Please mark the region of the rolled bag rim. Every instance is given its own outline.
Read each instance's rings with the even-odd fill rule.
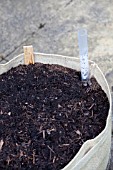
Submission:
[[[62,170],[74,170],[78,164],[84,164],[84,160],[87,161],[90,159],[91,154],[94,154],[95,150],[95,149],[99,143],[101,144],[106,140],[107,136],[106,134],[108,133],[109,127],[111,122],[112,104],[112,99],[110,91],[109,86],[105,77],[103,73],[96,63],[93,61],[89,60],[89,63],[95,67],[101,74],[106,84],[108,92],[107,97],[108,97],[110,106],[106,123],[106,125],[103,131],[93,139],[87,140],[81,147],[78,152],[74,157]],[[79,60],[79,58],[75,57],[61,55],[55,54],[50,54],[40,53],[34,52],[35,58],[35,60],[37,56],[39,60],[40,57],[51,57],[49,56],[54,57],[56,56],[58,59],[62,59],[62,58],[75,61],[74,60],[78,62]],[[12,62],[16,60],[20,61],[21,62],[17,65],[22,64],[24,64],[24,54],[22,53],[12,59],[6,63],[4,64],[0,64],[0,67],[4,68],[4,69],[3,73],[6,72],[14,66],[12,64],[12,67],[8,67]],[[84,149],[85,147],[85,151]]]

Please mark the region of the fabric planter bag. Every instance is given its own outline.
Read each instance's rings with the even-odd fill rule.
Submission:
[[[111,96],[108,84],[105,78],[105,77],[99,67],[93,61],[89,61],[91,77],[93,75],[96,79],[99,84],[106,94],[109,100],[110,106],[108,116],[106,121],[106,125],[103,131],[97,136],[93,139],[86,141],[82,146],[79,151],[75,156],[62,170],[106,170],[110,158],[111,142],[111,137],[112,115],[112,107]],[[65,56],[50,54],[34,53],[35,59],[34,57],[34,62],[37,62],[47,64],[55,64],[62,65],[62,66],[70,68],[75,69],[78,71],[80,71],[80,61],[78,58]],[[1,74],[8,71],[9,70],[13,67],[15,67],[21,64],[24,64],[24,54],[20,54],[20,55],[14,58],[7,63],[5,64],[0,64],[0,74]]]

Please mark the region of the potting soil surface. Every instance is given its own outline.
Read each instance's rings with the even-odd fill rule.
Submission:
[[[29,170],[33,169],[44,170],[59,170],[66,166],[79,150],[82,145],[86,140],[91,139],[98,135],[105,127],[107,117],[109,108],[109,103],[108,98],[95,79],[96,78],[91,78],[91,85],[84,87],[80,79],[80,72],[71,69],[56,65],[47,65],[37,63],[33,65],[21,65],[8,71],[7,73],[0,75],[0,169],[8,169]]]

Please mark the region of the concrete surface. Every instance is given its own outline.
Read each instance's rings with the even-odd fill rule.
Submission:
[[[80,27],[87,28],[88,32],[89,55],[89,59],[94,60],[99,66],[104,73],[108,81],[112,93],[113,79],[113,0],[97,0],[93,1],[89,0],[31,0],[4,0],[6,1],[0,0],[0,62],[4,63],[8,61],[15,56],[23,52],[23,45],[34,45],[34,51],[46,53],[54,53],[73,56],[78,56],[77,31]],[[112,154],[112,160],[113,158],[113,152]],[[113,161],[111,166],[113,167]]]

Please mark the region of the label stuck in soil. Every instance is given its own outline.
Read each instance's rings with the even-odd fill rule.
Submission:
[[[80,56],[81,68],[81,77],[83,81],[85,81],[89,79],[89,69],[88,58],[88,54],[86,53]]]

